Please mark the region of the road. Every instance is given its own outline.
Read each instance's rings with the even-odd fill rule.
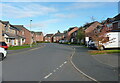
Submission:
[[[76,70],[71,64],[69,60],[72,53],[73,53],[73,49],[71,47],[64,45],[49,43],[50,44],[45,44],[44,43],[45,47],[34,49],[27,51],[19,53],[12,54],[8,54],[7,58],[2,62],[2,71],[3,81],[41,81],[39,82],[44,81],[92,81],[81,74],[76,71]]]

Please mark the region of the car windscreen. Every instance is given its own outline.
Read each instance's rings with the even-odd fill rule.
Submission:
[[[0,45],[2,46],[6,46],[8,45],[4,42],[0,42]]]

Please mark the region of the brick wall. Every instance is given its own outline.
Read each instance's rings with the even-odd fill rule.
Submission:
[[[25,44],[30,44],[32,41],[31,37],[32,39],[31,32],[25,28],[22,28],[21,32],[19,33],[26,38],[25,40]],[[24,34],[22,33],[24,30]]]
[[[44,37],[44,41],[47,42],[52,42],[52,37]]]

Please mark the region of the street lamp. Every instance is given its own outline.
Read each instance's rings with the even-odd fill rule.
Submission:
[[[30,43],[30,47],[32,47],[32,32],[31,34]],[[31,31],[31,24],[32,20],[30,20],[30,33]]]

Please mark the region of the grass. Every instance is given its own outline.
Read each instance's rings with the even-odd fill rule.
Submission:
[[[13,46],[12,48],[12,46],[7,49],[9,50],[17,50],[26,48],[30,48],[30,46]]]
[[[89,51],[89,53],[93,55],[102,54],[109,54],[116,53],[120,53],[120,50],[104,50],[102,51]]]

